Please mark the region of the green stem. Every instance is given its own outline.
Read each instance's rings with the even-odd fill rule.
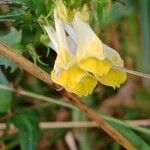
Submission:
[[[16,90],[10,87],[3,85],[0,84],[0,89],[7,90],[8,91],[17,92],[15,93],[19,94],[23,96],[27,96],[30,97],[44,101],[58,105],[73,109],[78,109],[76,107],[68,103],[63,101],[59,101],[55,99],[41,95],[31,92],[23,90]]]
[[[150,135],[150,129],[141,127],[136,125],[132,123],[127,123],[130,121],[126,122],[128,121],[122,121],[108,116],[104,115],[103,115],[99,113],[101,117],[111,123],[112,121],[112,123],[116,123],[121,125],[125,127],[127,127],[136,131],[144,133]]]

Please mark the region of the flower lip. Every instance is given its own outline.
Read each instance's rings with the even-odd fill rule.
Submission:
[[[84,95],[85,96],[86,96],[92,92],[97,83],[97,81],[94,77],[90,75],[86,72],[81,69],[77,64],[75,64],[73,65],[66,70],[67,69],[62,69],[61,72],[60,76],[55,76],[56,70],[53,70],[51,74],[52,80],[62,86],[67,90],[70,92],[77,94],[80,96]]]

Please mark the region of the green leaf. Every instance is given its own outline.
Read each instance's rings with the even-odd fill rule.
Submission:
[[[141,0],[143,1],[139,1],[140,13],[139,17],[140,16],[141,17],[140,20],[142,22],[140,22],[142,34],[142,41],[143,45],[142,43],[143,53],[143,71],[147,73],[150,73],[150,66],[147,64],[150,64],[150,49],[149,51],[150,45],[150,41],[149,43],[150,39],[150,10],[149,12],[150,5],[150,1],[148,0]],[[144,82],[145,80],[145,85],[147,85],[147,87],[150,87],[150,81],[145,79]]]
[[[5,91],[0,89],[0,113],[2,113],[9,112],[11,107],[12,101],[12,95],[9,91]],[[0,84],[6,85],[10,84],[9,83],[4,75],[1,71],[0,69]]]
[[[16,18],[24,13],[26,9],[25,7],[20,7],[22,8],[15,9],[11,11],[4,13],[0,14],[0,21],[9,21],[7,20],[11,21],[15,21]]]
[[[143,141],[143,139],[133,132],[133,131],[126,127],[124,127],[118,124],[113,122],[114,123],[110,122],[111,125],[116,129],[126,138],[139,150],[150,150],[150,146]]]
[[[13,27],[12,27],[9,33],[4,36],[2,36],[1,35],[0,40],[7,44],[17,52],[22,53],[21,42],[22,37],[22,33],[21,29],[20,31],[18,31]],[[5,56],[0,55],[0,65],[6,66],[4,67],[6,68],[10,67],[10,72],[13,72],[17,67],[15,63],[11,61],[4,57]]]
[[[39,64],[47,66],[47,64],[46,64],[40,60],[40,56],[37,54],[36,50],[32,44],[31,43],[27,45],[27,48],[32,58],[34,63],[36,64],[38,61]]]
[[[46,14],[46,8],[45,4],[43,0],[15,0],[12,2],[10,3],[18,3],[23,5],[27,7],[29,7],[29,9],[31,9],[35,11],[36,15],[40,16],[40,15],[44,14],[42,15]]]
[[[20,24],[24,26],[24,25],[28,26],[28,25],[30,26],[34,21],[34,23],[37,22],[38,18],[42,15],[46,16],[46,10],[47,12],[45,2],[42,0],[12,0],[14,1],[10,0],[5,1],[7,2],[2,2],[4,3],[15,6],[18,6],[13,8],[15,9],[13,9],[8,12],[0,14],[0,21],[15,21],[15,22],[17,25]]]
[[[12,47],[13,47],[17,46],[15,45],[21,42],[22,36],[22,31],[20,30],[21,31],[17,31],[13,26],[10,31],[7,35],[3,36],[1,40],[7,44]]]
[[[35,16],[32,14],[31,13],[29,10],[27,11],[20,16],[19,15],[16,19],[16,24],[18,25],[22,25],[22,27],[30,26],[28,27],[32,28],[33,22],[35,22],[36,20]]]
[[[12,120],[12,121],[16,127],[20,130],[19,135],[20,135],[20,139],[21,149],[24,150],[37,150],[38,141],[39,141],[40,132],[39,123],[39,119],[37,115],[34,111],[24,111],[24,112],[16,114],[16,115]]]

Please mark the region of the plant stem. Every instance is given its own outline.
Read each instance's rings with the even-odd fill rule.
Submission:
[[[44,101],[55,104],[63,106],[69,108],[73,109],[77,109],[77,108],[69,103],[63,101],[59,101],[55,99],[41,95],[31,92],[20,89],[15,89],[12,87],[10,87],[3,85],[0,84],[0,89],[6,90],[9,91],[15,92],[20,95],[26,96],[38,99]]]
[[[80,109],[90,118],[97,123],[98,127],[102,129],[115,140],[125,148],[129,150],[137,150],[132,144],[115,129],[111,127],[108,123],[95,112],[84,103],[75,95],[68,92],[64,90],[63,93],[68,99],[69,101]],[[29,73],[48,84],[48,85],[52,86],[53,83],[50,78],[49,74],[44,71],[40,68],[25,58],[21,55],[16,53],[10,48],[6,45],[4,43],[0,42],[0,52],[1,54],[9,59],[14,62]]]
[[[150,74],[143,73],[132,70],[124,68],[120,68],[120,67],[113,66],[113,68],[118,70],[123,71],[130,74],[138,76],[143,78],[150,79]]]
[[[100,116],[102,116],[105,120],[115,123],[119,124],[125,127],[127,127],[140,132],[150,135],[150,130],[146,128],[140,127],[135,124],[134,125],[134,121],[130,121],[130,120],[123,121],[116,119],[115,118],[100,114]],[[148,120],[148,121],[150,125],[150,120]]]

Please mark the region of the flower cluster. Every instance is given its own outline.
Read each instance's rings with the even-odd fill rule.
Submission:
[[[102,42],[97,36],[92,29],[88,23],[83,21],[79,16],[78,13],[73,13],[67,10],[66,6],[62,2],[61,0],[59,4],[54,11],[55,30],[50,26],[43,26],[49,36],[50,40],[49,46],[57,52],[57,57],[55,62],[53,71],[51,73],[51,77],[54,82],[64,87],[68,91],[76,94],[80,96],[86,96],[89,94],[91,94],[97,83],[99,80],[102,84],[113,87],[113,88],[118,87],[125,82],[126,78],[126,73],[113,68],[113,66],[120,67],[124,67],[123,61],[120,56],[115,50],[104,44]],[[61,8],[63,8],[62,12],[60,14]]]

